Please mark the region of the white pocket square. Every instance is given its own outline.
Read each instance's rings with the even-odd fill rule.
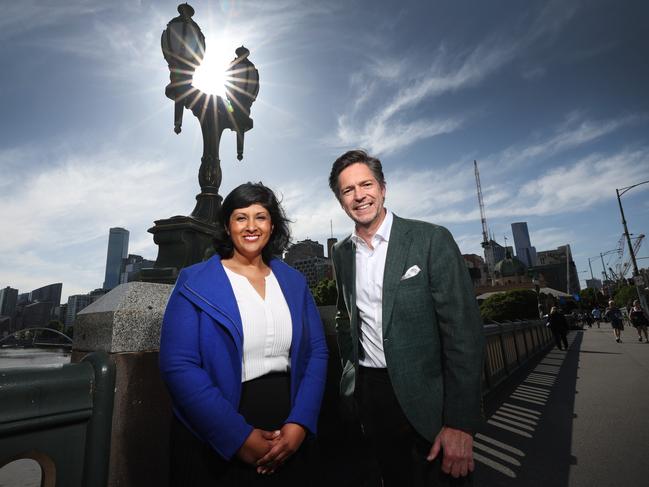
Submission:
[[[401,278],[400,280],[402,281],[413,277],[417,275],[421,270],[418,265],[413,265],[407,270]]]

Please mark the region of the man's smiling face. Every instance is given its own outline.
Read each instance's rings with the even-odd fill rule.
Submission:
[[[356,228],[377,229],[384,215],[385,187],[380,185],[369,167],[363,163],[355,163],[344,169],[338,176],[339,200],[343,209],[356,224]]]

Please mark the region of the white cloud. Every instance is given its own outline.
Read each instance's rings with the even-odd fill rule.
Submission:
[[[3,210],[0,222],[0,232],[4,237],[0,241],[0,267],[5,285],[35,287],[52,282],[65,282],[65,295],[83,288],[86,292],[102,285],[108,232],[109,227],[121,226],[130,230],[134,244],[131,248],[131,254],[136,250],[149,258],[155,258],[156,249],[151,236],[145,232],[157,219],[187,212],[187,206],[192,205],[191,197],[195,179],[193,171],[178,170],[176,165],[162,158],[149,158],[132,154],[128,158],[117,152],[109,150],[92,154],[83,154],[65,158],[50,166],[42,166],[37,173],[27,174],[21,182],[22,191],[0,194],[0,206]],[[35,165],[30,161],[22,161],[28,165]]]
[[[579,240],[579,236],[572,230],[561,227],[547,227],[545,228],[538,228],[530,232],[530,242],[538,251],[555,249],[567,243]]]
[[[564,121],[557,126],[552,135],[542,140],[525,144],[517,144],[506,149],[496,156],[489,157],[489,159],[498,162],[499,171],[508,171],[512,168],[531,163],[537,164],[565,151],[585,145],[615,132],[625,127],[645,121],[648,117],[639,115],[629,115],[617,118],[604,120],[586,120],[580,112],[571,112]]]
[[[628,185],[629,181],[636,181],[649,178],[649,148],[633,151],[626,151],[608,156],[594,154],[578,161],[574,164],[557,167],[523,185],[515,198],[519,203],[513,214],[523,215],[527,214],[542,215],[570,212],[582,211],[592,207],[604,200],[615,198],[615,189]]]

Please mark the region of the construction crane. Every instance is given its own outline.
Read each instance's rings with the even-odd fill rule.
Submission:
[[[494,267],[494,256],[493,247],[489,238],[489,235],[484,206],[481,187],[480,178],[477,162],[478,161],[474,160],[474,168],[477,190],[478,200],[481,218],[483,240],[481,244],[483,248],[488,271],[488,276],[490,279],[493,275]]]
[[[621,265],[619,274],[621,278],[624,278],[626,274],[631,266],[632,259],[630,255],[629,258]],[[635,241],[632,247],[633,255],[637,255],[643,240],[645,237],[644,233],[639,235],[639,236],[635,238]]]

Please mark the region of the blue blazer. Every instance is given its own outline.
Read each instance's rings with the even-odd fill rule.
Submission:
[[[170,297],[163,320],[160,347],[160,370],[171,395],[174,413],[181,422],[225,459],[230,459],[238,451],[253,429],[238,412],[241,393],[243,335],[241,319],[234,293],[219,256],[215,255],[207,261],[182,269]],[[292,339],[290,351],[290,379],[291,411],[285,422],[298,423],[314,434],[316,430],[320,406],[325,384],[327,361],[327,351],[321,319],[303,275],[280,260],[274,258],[269,264],[278,281],[288,305],[292,320]]]

